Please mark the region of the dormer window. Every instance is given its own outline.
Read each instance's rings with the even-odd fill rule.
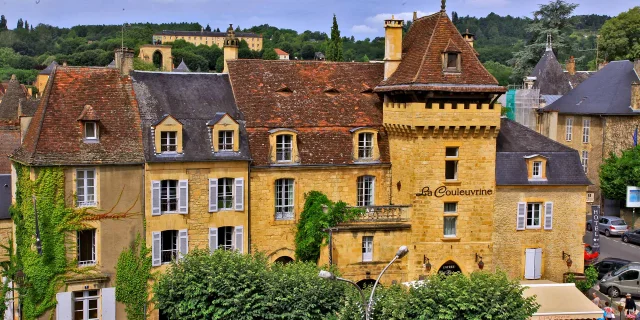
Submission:
[[[547,180],[546,170],[546,166],[548,159],[544,156],[536,154],[534,155],[526,156],[525,160],[527,164],[527,171],[528,180],[540,180],[544,181]]]
[[[239,123],[228,114],[224,113],[216,113],[215,117],[206,124],[210,129],[210,137],[211,139],[213,152],[239,152],[239,139],[240,127]]]
[[[288,162],[292,161],[293,143],[292,144],[293,136],[289,134],[283,134],[276,136],[276,162]]]
[[[456,53],[448,53],[447,56],[447,69],[449,70],[453,69],[453,70],[457,71],[458,67],[458,54]]]
[[[98,139],[98,127],[97,122],[89,121],[88,122],[84,122],[84,139],[90,141],[97,141]]]
[[[358,133],[358,159],[371,159],[373,156],[373,133],[368,132]]]
[[[276,165],[283,165],[300,164],[300,159],[297,143],[297,136],[298,132],[295,130],[287,128],[279,128],[275,129],[269,130],[269,141],[270,145],[269,156],[269,163]]]
[[[443,52],[442,57],[443,58],[442,65],[444,72],[461,72],[461,51],[455,43],[450,39],[449,42]]]
[[[234,144],[233,141],[234,131],[230,130],[222,130],[218,132],[218,147],[219,151],[233,151]]]
[[[542,178],[542,162],[540,161],[534,161],[533,163],[532,172],[532,176],[534,179],[537,178],[539,179]]]
[[[161,153],[176,152],[177,152],[177,132],[173,131],[164,131],[162,132],[161,133]]]
[[[372,128],[361,127],[349,130],[353,133],[353,157],[355,162],[370,162],[379,160],[380,156],[377,143],[377,138],[378,130]]]

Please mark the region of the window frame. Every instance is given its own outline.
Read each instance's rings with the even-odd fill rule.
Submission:
[[[532,178],[537,179],[541,179],[542,177],[542,161],[533,161],[532,164]]]
[[[173,261],[178,259],[178,252],[179,230],[165,230],[160,232],[160,260],[161,264],[168,264]],[[173,248],[165,248],[165,240],[167,236],[171,237],[170,244]],[[169,259],[165,259],[168,255]]]
[[[96,168],[77,168],[76,171],[76,207],[80,208],[89,207],[95,207],[97,204],[96,189],[97,191],[97,172]],[[89,172],[92,172],[93,176],[92,178],[87,177]],[[91,186],[87,185],[90,180],[94,184]],[[93,193],[89,193],[89,188],[93,188]],[[87,201],[88,196],[93,200]],[[82,178],[80,178],[80,173],[82,173]],[[82,195],[80,192],[82,189]]]
[[[374,134],[371,132],[358,132],[358,159],[363,160],[369,160],[373,159],[374,155]]]
[[[370,207],[375,205],[375,176],[367,175],[357,177],[357,197],[356,201],[358,207]]]
[[[444,52],[443,59],[443,71],[446,72],[454,72],[456,73],[461,71],[461,53],[459,52]],[[455,66],[450,66],[450,62],[455,62]],[[451,59],[454,58],[453,60]]]
[[[452,182],[458,181],[458,167],[460,151],[460,146],[446,146],[445,149],[445,181]],[[453,163],[453,178],[449,178],[449,165]],[[449,151],[455,150],[455,155],[449,155]]]
[[[588,118],[584,119],[583,120],[582,141],[582,143],[589,143],[590,137],[590,119]]]
[[[234,210],[234,198],[235,178],[219,178],[217,185],[217,199],[216,199],[218,207],[218,211],[230,211]],[[228,201],[229,206],[228,208],[221,205]],[[224,187],[226,187],[231,190],[229,192],[225,192]]]
[[[294,135],[289,133],[283,133],[275,136],[275,157],[276,163],[289,163],[293,162],[293,145]],[[290,141],[284,141],[286,137]],[[287,154],[289,159],[285,159]],[[282,141],[278,141],[281,139],[282,137]],[[279,158],[282,157],[282,159]]]
[[[282,178],[275,181],[275,195],[274,199],[275,211],[275,220],[280,221],[295,220],[295,180],[290,178]]]
[[[160,214],[179,213],[179,205],[178,201],[179,195],[179,180],[167,179],[165,180],[160,180]],[[170,201],[173,201],[173,204],[175,206],[175,210],[171,210],[170,204],[171,206],[172,204]],[[173,197],[171,197],[171,189],[174,189]],[[170,183],[174,183],[175,185],[171,187]]]
[[[99,134],[98,123],[95,121],[85,121],[83,124],[83,137],[85,141],[90,142],[95,142],[99,140]],[[86,133],[88,133],[88,125],[91,125],[89,124],[93,125],[93,130],[91,130],[93,135],[94,136],[90,136]]]
[[[77,312],[82,312],[83,314],[80,320],[96,320],[100,319],[100,294],[99,290],[84,290],[80,291],[73,291],[73,316],[74,320],[79,319],[75,316]],[[91,318],[89,313],[93,310],[97,311],[96,312],[96,317]],[[82,309],[76,309],[76,303],[81,301],[82,305]],[[91,309],[90,305],[91,301],[95,301],[96,307]],[[78,293],[82,293],[82,296],[78,297]],[[95,296],[90,294],[95,291]]]
[[[444,215],[443,220],[443,236],[446,238],[456,238],[457,236],[457,220],[458,216],[456,215]],[[453,228],[452,226],[453,233],[451,234],[447,234],[447,220],[452,221],[453,221]]]
[[[97,229],[86,229],[84,230],[80,230],[76,231],[77,256],[77,262],[78,266],[92,266],[96,264],[97,258],[96,259],[97,253],[96,241]],[[81,259],[82,257],[83,250],[81,242],[82,238],[80,233],[88,233],[91,232],[91,251],[89,259]]]
[[[231,226],[223,226],[218,228],[217,235],[217,249],[220,249],[228,251],[234,251],[234,245],[235,227]],[[228,236],[228,240],[227,237],[225,237]]]
[[[369,262],[373,261],[373,255],[374,237],[372,236],[362,236],[362,262]]]
[[[160,153],[165,154],[170,154],[177,153],[178,147],[178,132],[176,131],[170,131],[166,130],[168,131],[161,131],[160,134]],[[170,144],[172,139],[174,144]],[[173,137],[168,136],[173,134]],[[172,150],[169,149],[174,149]]]
[[[568,141],[572,141],[573,120],[573,117],[568,117],[566,118],[565,131],[565,140]]]
[[[219,130],[218,133],[218,151],[223,152],[233,152],[234,150],[234,137],[235,133],[234,130]],[[229,140],[230,138],[230,141],[226,141]]]
[[[525,219],[525,229],[540,229],[542,225],[542,214],[543,202],[527,202],[526,214]],[[537,224],[533,223],[536,221],[536,212],[537,214]],[[537,212],[535,209],[537,206]],[[529,216],[531,212],[531,217]],[[531,225],[530,223],[531,220]]]
[[[581,155],[581,164],[583,168],[583,170],[585,174],[588,173],[588,151],[586,150],[582,150]]]

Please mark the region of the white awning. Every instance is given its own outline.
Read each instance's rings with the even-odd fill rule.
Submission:
[[[542,280],[540,281],[521,281],[521,285],[526,286],[522,296],[526,297],[535,296],[536,300],[540,307],[531,319],[536,320],[564,320],[595,319],[603,317],[603,311],[599,308],[581,292],[577,289],[573,283],[558,283]]]

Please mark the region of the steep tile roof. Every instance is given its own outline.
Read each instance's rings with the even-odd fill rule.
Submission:
[[[148,162],[170,162],[242,160],[250,160],[249,145],[246,131],[244,127],[244,117],[237,109],[228,74],[150,72],[134,71],[131,75],[133,79],[133,86],[138,100],[144,141],[145,157]],[[168,115],[172,116],[183,125],[183,154],[174,156],[156,155],[151,127],[164,119]],[[212,148],[213,144],[208,124],[217,122],[226,113],[240,124],[240,152],[222,152],[214,153]]]
[[[255,165],[268,165],[269,145],[269,130],[277,128],[290,128],[298,131],[298,147],[302,165],[341,165],[353,163],[352,150],[352,134],[349,130],[360,127],[372,127],[379,130],[379,147],[381,155],[380,162],[389,163],[388,143],[382,122],[382,103],[379,97],[369,91],[383,78],[383,65],[367,63],[336,63],[301,61],[232,60],[228,62],[230,76],[238,107],[245,117],[251,151]],[[325,92],[328,88],[334,88],[337,92]]]
[[[546,106],[542,111],[555,111],[560,113],[573,114],[633,115],[640,115],[631,109],[631,83],[639,81],[638,76],[634,70],[633,63],[627,60],[611,62],[599,71],[584,81],[578,86],[551,104]]]
[[[57,67],[52,74],[40,103],[20,147],[12,156],[14,160],[35,166],[54,165],[75,165],[128,164],[144,162],[140,119],[130,77],[121,75],[117,69],[82,67]],[[99,118],[99,143],[83,143],[82,123],[77,120],[86,106],[90,104]]]
[[[529,77],[536,77],[534,88],[540,89],[540,95],[563,95],[572,89],[569,80],[568,74],[564,72],[553,51],[549,49],[545,52],[532,71]]]
[[[552,140],[516,122],[502,117],[499,135],[496,141],[496,185],[591,185],[584,172],[580,161],[580,157],[577,151]],[[543,181],[528,181],[528,172],[525,158],[533,155],[540,155],[547,158],[546,170],[547,180]]]
[[[498,85],[498,81],[487,71],[477,57],[476,52],[463,38],[445,12],[440,12],[414,20],[403,41],[403,58],[396,71],[387,79],[381,82],[375,90],[379,92],[399,90],[439,91],[460,92],[472,92],[505,93],[506,89]],[[448,49],[455,51],[459,51],[461,56],[461,73],[443,72],[442,53]]]
[[[19,82],[13,76],[12,79],[8,82],[8,86],[5,94],[0,102],[0,120],[16,120],[18,117],[18,107],[21,100],[26,100],[27,96],[25,92]]]

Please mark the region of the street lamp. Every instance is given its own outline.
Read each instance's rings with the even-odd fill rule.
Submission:
[[[324,279],[337,281],[341,281],[346,282],[356,287],[361,297],[362,303],[363,308],[365,308],[366,301],[364,293],[360,287],[354,282],[350,280],[338,277],[329,271],[321,270],[319,273],[319,277]],[[366,312],[366,308],[365,311],[366,320],[369,320],[368,314]]]

